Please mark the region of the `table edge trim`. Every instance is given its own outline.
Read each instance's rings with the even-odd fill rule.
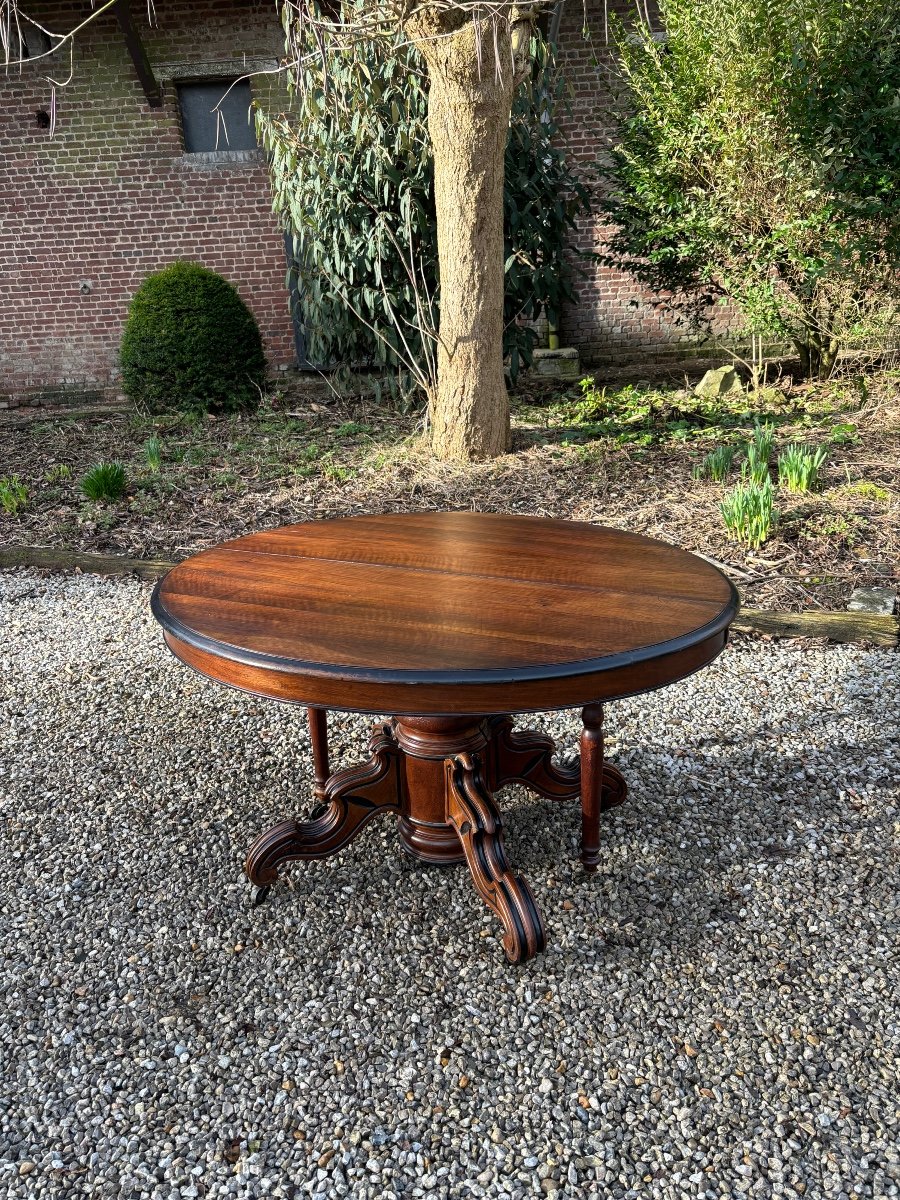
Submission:
[[[667,672],[664,679],[652,682],[627,682],[628,668],[570,679],[564,699],[539,692],[539,699],[522,694],[546,686],[540,682],[527,682],[514,687],[515,696],[504,690],[505,685],[461,685],[444,693],[453,700],[447,706],[430,699],[423,703],[422,690],[429,690],[427,685],[385,685],[359,682],[349,687],[385,689],[377,695],[364,699],[356,695],[350,704],[345,695],[332,691],[344,684],[327,677],[287,676],[258,667],[242,668],[234,663],[236,669],[259,672],[264,678],[254,681],[240,680],[227,669],[229,660],[213,656],[210,663],[199,662],[190,655],[207,653],[181,643],[171,634],[165,633],[166,645],[174,657],[205,678],[250,695],[309,708],[383,715],[389,712],[395,716],[483,716],[503,712],[522,713],[552,711],[579,707],[592,702],[606,703],[651,692],[686,678],[710,665],[724,651],[729,635],[725,629],[695,646],[655,662],[677,664],[674,673]],[[287,694],[268,684],[269,679],[286,679],[299,682],[296,694]],[[703,653],[700,661],[684,663],[684,658],[699,650]],[[318,687],[305,688],[310,683],[332,689],[326,697]]]

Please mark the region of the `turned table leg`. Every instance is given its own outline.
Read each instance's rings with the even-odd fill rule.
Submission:
[[[325,797],[325,790],[330,774],[327,732],[327,724],[328,710],[311,707],[307,709],[314,766],[315,786],[314,790],[317,800],[321,802]]]
[[[511,783],[519,783],[545,798],[562,801],[574,800],[580,796],[582,811],[582,861],[587,871],[596,871],[599,859],[600,814],[621,804],[627,796],[627,786],[620,772],[612,765],[604,763],[602,725],[604,708],[596,702],[585,707],[582,714],[583,728],[580,745],[580,761],[572,765],[557,765],[552,760],[556,748],[552,738],[532,730],[515,730],[510,716],[494,716],[490,721],[491,739],[487,749],[486,773],[489,788],[494,792]]]
[[[586,871],[592,872],[597,869],[600,853],[600,816],[602,804],[603,762],[603,709],[600,703],[591,703],[582,710],[583,729],[580,740],[580,765],[582,821],[582,842],[581,859]]]
[[[600,813],[620,805],[627,797],[627,786],[621,774],[615,767],[604,763],[603,708],[599,702],[587,704],[582,712],[583,728],[580,741],[580,782],[582,817],[582,846],[581,859],[586,872],[596,871],[600,855]]]

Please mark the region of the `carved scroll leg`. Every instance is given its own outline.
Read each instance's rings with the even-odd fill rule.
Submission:
[[[402,777],[398,764],[400,753],[387,725],[373,734],[370,744],[372,757],[368,762],[345,769],[330,778],[325,788],[325,801],[315,809],[309,820],[302,822],[291,820],[281,822],[256,837],[248,852],[245,868],[248,878],[258,889],[254,903],[262,901],[277,878],[280,866],[292,861],[327,857],[346,846],[371,818],[380,812],[401,811]]]
[[[307,709],[309,724],[314,766],[316,799],[320,802],[324,801],[326,785],[330,776],[327,721],[328,715],[327,709],[311,708]]]
[[[604,763],[602,770],[601,812],[605,812],[622,804],[627,797],[628,791],[627,783],[618,769],[610,764]]]
[[[541,917],[529,886],[523,878],[513,873],[505,854],[500,816],[482,777],[480,764],[477,757],[469,754],[461,754],[447,759],[445,765],[447,784],[447,817],[459,836],[476,889],[486,903],[499,917],[504,927],[503,947],[510,963],[524,963],[545,948],[545,933]]]
[[[492,718],[488,778],[491,789],[495,791],[510,783],[519,783],[546,799],[573,800],[578,796],[580,788],[579,767],[558,766],[552,761],[556,748],[554,741],[547,735],[531,730],[514,731],[512,718],[506,716]]]

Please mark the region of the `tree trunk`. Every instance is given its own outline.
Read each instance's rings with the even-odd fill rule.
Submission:
[[[802,378],[810,378],[811,374],[812,356],[809,344],[799,338],[792,339],[800,361],[801,371]]]
[[[821,380],[830,378],[837,363],[840,347],[839,342],[833,338],[822,338],[818,331],[808,329],[805,341],[794,338],[794,345],[801,362],[801,372],[806,379]]]
[[[815,297],[803,301],[803,328],[793,340],[800,358],[803,375],[807,378],[819,380],[830,378],[837,363],[840,351],[840,342],[833,332],[834,315],[830,307],[821,299],[817,302]]]
[[[482,33],[482,63],[479,71],[475,24],[469,17],[459,29],[435,38],[415,38],[429,68],[429,128],[433,149],[440,289],[440,314],[437,382],[431,400],[432,448],[440,458],[472,460],[494,457],[507,451],[509,439],[509,407],[503,368],[504,246],[503,228],[504,160],[514,85],[509,31],[499,36],[496,51],[503,68],[497,79],[494,34],[484,21]]]

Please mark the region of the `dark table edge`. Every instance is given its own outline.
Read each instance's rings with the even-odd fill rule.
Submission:
[[[503,703],[492,702],[484,704],[469,701],[440,708],[431,703],[422,704],[413,684],[401,699],[396,695],[381,697],[386,702],[376,704],[346,703],[335,698],[327,701],[310,699],[308,695],[289,696],[245,683],[211,671],[183,657],[174,645],[167,645],[173,656],[196,673],[218,684],[252,696],[311,709],[318,708],[323,710],[381,717],[388,713],[393,717],[413,716],[448,717],[470,716],[479,719],[502,712],[524,714],[581,709],[586,703],[597,702],[604,704],[653,692],[685,679],[709,666],[724,651],[728,638],[727,630],[709,638],[707,643],[716,642],[702,661],[678,669],[662,681],[636,686],[615,687],[609,691],[593,690],[580,698],[561,701],[544,698],[538,703],[525,702],[521,696],[504,696]]]

